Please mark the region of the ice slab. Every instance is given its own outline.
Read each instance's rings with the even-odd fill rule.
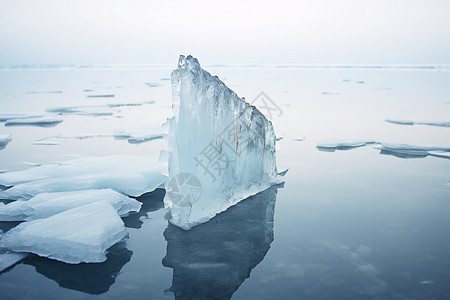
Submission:
[[[159,161],[158,156],[138,156],[116,155],[114,156],[92,157],[79,158],[55,164],[48,164],[27,169],[23,171],[12,172],[8,172],[0,174],[0,184],[13,187],[0,192],[0,199],[28,199],[40,193],[47,192],[62,192],[92,189],[105,189],[109,188],[130,196],[138,196],[157,188],[167,180],[167,166]]]
[[[42,193],[35,196],[27,201],[18,201],[12,202],[4,206],[0,206],[0,221],[28,221],[45,218],[76,207],[99,201],[106,201],[110,203],[120,216],[124,216],[131,212],[138,212],[142,204],[136,200],[110,189],[102,189],[98,190],[87,190],[68,192]]]
[[[36,118],[42,117],[44,116],[40,115],[22,114],[8,113],[4,113],[0,114],[0,122],[4,122],[10,120],[17,119],[21,119]]]
[[[9,134],[3,134],[5,135],[0,135],[0,150],[2,150],[6,147],[8,143],[12,141],[11,135]]]
[[[325,140],[317,143],[317,149],[322,151],[333,152],[336,150],[348,150],[360,147],[365,146],[368,144],[373,144],[377,143],[377,142],[373,140],[363,139],[328,139],[330,140]]]
[[[121,240],[126,236],[126,232],[123,222],[117,214],[115,209],[106,201],[99,201],[89,204],[68,210],[45,219],[41,219],[29,222],[22,223],[4,234],[0,242],[0,246],[16,252],[30,252],[42,256],[73,264],[84,262],[102,262],[106,260],[105,252],[110,247]]]
[[[17,253],[9,251],[0,251],[0,272],[1,272],[10,267],[14,265],[18,262],[25,258],[28,255],[24,253]]]
[[[436,154],[440,153],[440,156],[445,155],[446,152],[450,152],[450,147],[436,146],[431,145],[429,146],[410,145],[406,144],[385,143],[381,143],[381,144],[378,148],[380,149],[382,154],[391,154],[403,158],[425,157],[433,153],[437,156]]]
[[[385,122],[401,125],[424,125],[442,127],[450,127],[450,122],[444,122],[446,121],[440,122],[435,122],[415,121],[406,120],[390,119],[386,119]]]
[[[8,120],[5,122],[5,126],[28,126],[49,127],[53,127],[57,125],[62,122],[63,122],[63,119],[43,116],[44,117],[39,117],[16,119],[12,119]]]
[[[169,120],[169,172],[170,180],[166,187],[167,193],[164,199],[165,205],[171,212],[171,223],[184,229],[189,229],[198,224],[205,222],[245,198],[269,187],[276,178],[277,174],[275,155],[275,143],[276,137],[271,123],[255,108],[239,97],[215,76],[202,69],[196,58],[180,56],[177,69],[171,74],[174,117]]]

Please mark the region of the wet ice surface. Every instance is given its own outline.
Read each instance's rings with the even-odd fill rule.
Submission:
[[[281,150],[277,151],[278,170],[288,169],[285,187],[277,190],[272,225],[270,221],[272,210],[264,208],[264,202],[249,202],[250,213],[240,206],[232,207],[235,211],[199,226],[197,232],[185,232],[169,225],[163,203],[164,191],[160,189],[136,198],[142,204],[141,211],[121,218],[130,237],[110,248],[104,262],[92,264],[68,264],[31,254],[0,274],[0,299],[127,299],[132,298],[175,299],[174,292],[189,298],[190,293],[206,293],[205,280],[213,286],[220,281],[232,299],[444,299],[450,298],[448,283],[450,276],[449,236],[450,160],[431,155],[449,152],[426,149],[428,156],[398,155],[380,155],[379,144],[371,144],[346,151],[324,152],[317,149],[317,143],[332,139],[340,141],[352,138],[370,139],[381,143],[421,146],[434,145],[445,148],[450,146],[448,128],[435,126],[400,126],[384,121],[394,116],[409,120],[449,121],[449,73],[445,71],[296,69],[206,67],[240,95],[246,95],[249,102],[263,90],[283,111],[282,115],[274,114],[273,122]],[[3,107],[2,113],[12,113],[48,115],[47,108],[140,103],[154,100],[152,105],[119,106],[120,113],[111,116],[51,115],[65,120],[56,127],[0,127],[0,134],[11,134],[12,140],[0,153],[0,170],[17,171],[28,169],[33,165],[46,165],[90,157],[158,155],[165,143],[162,138],[135,145],[109,136],[117,130],[133,131],[137,128],[158,128],[171,113],[171,83],[160,78],[167,78],[174,66],[165,69],[48,71],[0,71],[0,97]],[[69,137],[90,135],[90,138],[48,139],[59,144],[54,146],[33,145],[37,140],[58,135]],[[0,230],[7,233],[19,222],[0,222]],[[87,98],[86,94],[115,95],[111,98]],[[26,91],[63,91],[63,93],[27,94]],[[322,95],[323,91],[337,92],[341,95]],[[161,84],[150,88],[148,82]]]

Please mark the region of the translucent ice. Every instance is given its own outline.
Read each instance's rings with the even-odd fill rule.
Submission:
[[[81,206],[98,201],[108,201],[115,209],[120,216],[125,215],[133,211],[138,212],[141,206],[140,202],[122,194],[110,189],[101,189],[99,190],[87,190],[68,192],[42,193],[35,196],[27,201],[16,201],[0,207],[0,221],[28,221],[45,218],[57,214],[66,210]]]
[[[171,223],[184,229],[189,229],[193,226],[205,222],[245,198],[269,187],[276,178],[275,143],[276,139],[272,125],[255,107],[248,104],[245,99],[240,98],[221,81],[201,68],[196,58],[180,56],[178,68],[171,74],[174,117],[169,120],[169,172],[170,180],[166,187],[165,206],[171,209]]]
[[[7,251],[0,251],[0,272],[12,266],[27,256],[27,254],[23,253],[18,253]]]
[[[4,149],[7,145],[12,139],[11,140],[11,135],[7,134],[5,135],[0,135],[0,150]]]
[[[0,174],[0,184],[7,186],[14,186],[6,190],[0,191],[0,199],[28,199],[40,193],[47,192],[60,192],[93,189],[104,189],[109,188],[130,196],[138,196],[155,189],[164,183],[167,178],[167,166],[159,161],[159,158],[155,156],[137,156],[118,155],[114,156],[94,157],[80,158],[56,164],[51,164],[33,167],[23,171],[12,172],[8,172]]]
[[[79,207],[68,210],[45,219],[41,219],[29,222],[22,223],[4,234],[0,242],[0,246],[16,252],[29,252],[34,253],[40,256],[47,257],[69,263],[94,262],[101,262],[106,260],[105,252],[110,247],[121,240],[126,236],[126,231],[123,223],[113,207],[107,201],[99,201]]]

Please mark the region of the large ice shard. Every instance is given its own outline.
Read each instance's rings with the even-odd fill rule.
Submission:
[[[0,221],[29,221],[46,218],[64,211],[98,201],[108,201],[116,210],[119,215],[123,216],[131,212],[139,212],[142,203],[122,194],[110,189],[101,189],[97,190],[87,190],[67,192],[43,193],[37,195],[27,201],[16,201],[0,207]]]
[[[123,223],[113,207],[107,201],[99,201],[79,207],[71,209],[47,218],[23,223],[5,233],[0,241],[0,247],[9,249],[16,252],[29,252],[34,253],[40,256],[47,257],[69,263],[94,262],[102,262],[106,260],[105,252],[110,247],[124,238],[127,234]]]
[[[237,95],[215,76],[202,69],[196,58],[180,56],[178,68],[171,74],[174,117],[169,120],[169,181],[166,186],[165,206],[171,209],[171,223],[185,229],[207,221],[219,213],[242,200],[267,188],[273,183],[277,176],[275,156],[275,135],[271,122],[259,111]]]

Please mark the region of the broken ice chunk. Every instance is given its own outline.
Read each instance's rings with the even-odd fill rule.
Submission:
[[[3,150],[12,139],[11,140],[11,135],[7,134],[5,135],[0,135],[0,150]]]
[[[28,221],[45,218],[57,214],[66,210],[81,206],[98,201],[108,201],[115,209],[120,216],[125,215],[133,211],[138,212],[141,206],[141,203],[120,193],[110,189],[102,189],[98,190],[87,190],[68,192],[42,193],[35,196],[27,201],[16,201],[8,204],[0,208],[0,221]]]
[[[180,56],[178,68],[171,74],[174,117],[169,120],[169,173],[171,180],[166,187],[168,191],[164,199],[165,204],[171,211],[171,223],[184,229],[188,229],[198,224],[205,222],[245,198],[269,187],[277,175],[275,155],[275,134],[271,123],[255,108],[239,97],[215,76],[202,69],[196,58]]]
[[[40,256],[47,257],[69,263],[94,262],[102,262],[106,260],[105,252],[110,247],[121,240],[126,236],[126,231],[123,223],[113,207],[107,201],[99,201],[79,207],[71,209],[45,219],[41,219],[29,222],[22,223],[4,234],[0,242],[0,246],[18,252],[29,252],[34,253]]]
[[[23,259],[28,255],[24,253],[17,253],[9,251],[0,251],[0,272],[1,272],[8,268],[12,266]]]
[[[139,196],[146,192],[154,190],[166,181],[167,177],[167,166],[159,161],[158,157],[154,156],[135,156],[118,155],[114,156],[92,157],[80,158],[56,164],[49,164],[31,168],[23,171],[9,172],[0,174],[0,184],[7,186],[14,186],[6,190],[0,191],[0,199],[28,199],[40,193],[47,192],[56,192],[71,191],[91,189],[103,189],[110,188],[130,196]]]
[[[39,117],[16,119],[12,119],[8,120],[5,122],[5,126],[29,126],[48,127],[53,127],[64,121],[61,119],[51,117],[47,117],[43,116],[45,117]]]

